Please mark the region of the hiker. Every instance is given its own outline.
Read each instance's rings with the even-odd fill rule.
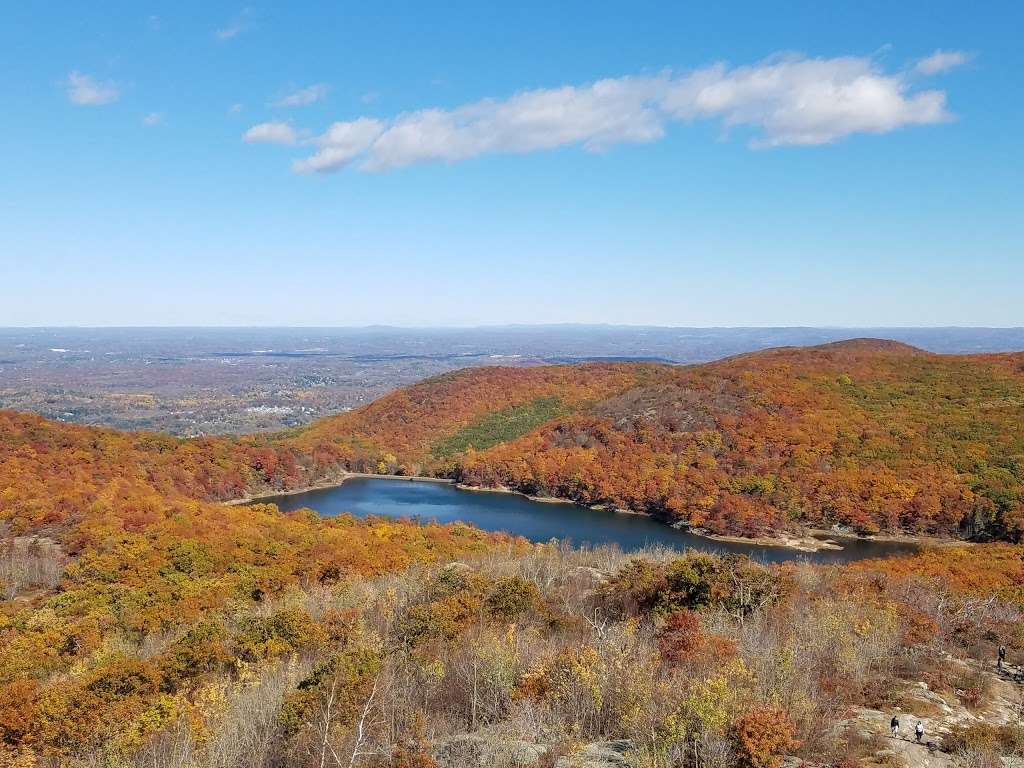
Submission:
[[[891,720],[890,724],[893,738],[897,738],[899,729],[899,722],[898,718],[895,714]]]
[[[997,669],[1002,670],[1004,665],[1006,654],[1006,649],[1005,645],[1000,645],[998,649],[998,654]]]
[[[918,743],[922,742],[924,731],[924,727],[922,722],[918,721],[915,729],[916,739]]]

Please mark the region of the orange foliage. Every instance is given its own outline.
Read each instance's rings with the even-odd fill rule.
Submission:
[[[345,456],[353,470],[375,472],[380,454],[393,453],[403,464],[430,463],[430,446],[487,414],[522,405],[542,397],[557,397],[569,408],[580,407],[636,386],[658,372],[659,366],[639,364],[587,364],[572,366],[553,366],[530,368],[490,367],[467,369],[444,374],[387,395],[358,410],[319,420],[305,428],[287,442],[304,452],[322,452]]]
[[[762,352],[694,368],[664,368],[649,372],[647,384],[550,423],[516,440],[462,457],[454,473],[461,481],[569,498],[583,504],[603,504],[643,511],[717,532],[754,536],[799,524],[825,527],[838,524],[862,533],[897,530],[940,535],[984,534],[1014,539],[1021,535],[1024,516],[1024,435],[1021,418],[1024,389],[1024,358],[1019,355],[960,357],[933,355],[892,343],[858,341],[817,348]]]
[[[789,751],[796,749],[801,743],[795,739],[795,726],[784,711],[773,707],[765,707],[751,711],[743,716],[734,724],[734,733],[741,765],[751,768],[778,768],[781,764],[781,758]]]
[[[845,525],[860,531],[900,530],[948,535],[983,533],[1015,540],[1024,526],[1023,357],[1010,355],[961,358],[930,355],[897,345],[858,342],[805,350],[777,350],[696,367],[629,364],[478,369],[438,377],[292,434],[192,440],[55,423],[33,416],[0,411],[0,523],[8,534],[43,534],[57,541],[68,563],[59,586],[0,602],[0,739],[11,747],[28,744],[55,755],[82,754],[145,716],[159,719],[161,697],[184,695],[208,673],[322,647],[345,636],[350,618],[341,613],[314,618],[301,609],[262,605],[297,587],[401,569],[418,560],[451,559],[499,540],[468,527],[318,517],[307,510],[283,515],[274,505],[228,506],[216,501],[307,486],[346,470],[439,472],[469,482],[635,509],[714,530],[754,535],[794,525]],[[718,606],[738,617],[775,600],[786,588],[778,575],[750,564],[693,555],[662,565],[634,563],[606,587],[610,607],[621,614]],[[938,578],[959,592],[1000,595],[1024,605],[1024,564],[1019,546],[931,550],[913,558],[862,565],[897,578]],[[521,583],[507,579],[487,589],[454,587],[407,611],[399,629],[409,645],[456,636],[483,611],[508,622],[544,609],[537,594]],[[792,733],[775,712],[757,710],[735,726],[751,766],[767,766]],[[722,639],[704,635],[683,614],[670,620],[660,638],[666,659],[731,652]],[[450,456],[434,449],[459,434],[480,434],[482,422],[507,442]],[[119,641],[153,636],[168,640],[143,660],[118,655]],[[906,615],[906,641],[922,641],[935,632],[928,616]],[[545,400],[545,423],[491,417]]]
[[[316,620],[299,609],[228,621],[295,587],[406,568],[415,561],[453,558],[503,539],[465,526],[423,525],[406,521],[359,521],[347,515],[325,520],[307,510],[283,514],[273,505],[230,506],[211,500],[271,488],[288,488],[308,481],[315,472],[309,458],[267,438],[183,440],[155,434],[132,434],[49,422],[34,416],[0,412],[0,520],[11,531],[49,534],[70,558],[58,589],[0,603],[0,741],[9,745],[30,743],[44,753],[80,754],[108,742],[143,717],[157,718],[162,696],[180,693],[205,675],[231,670],[235,665],[318,648],[345,631],[345,616],[328,614]],[[109,653],[112,642],[165,634],[179,638],[145,661]]]
[[[988,544],[986,545],[930,547],[913,556],[892,559],[860,561],[849,566],[856,572],[881,572],[896,579],[912,578],[935,582],[955,592],[984,597],[995,596],[1024,607],[1024,547],[1006,544]]]

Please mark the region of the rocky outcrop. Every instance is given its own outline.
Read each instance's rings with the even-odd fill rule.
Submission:
[[[444,739],[436,743],[432,755],[440,768],[469,768],[470,766],[482,768],[531,768],[539,763],[541,758],[548,750],[547,746],[505,739],[501,737],[476,734],[461,734]]]
[[[954,728],[983,724],[991,726],[1014,725],[1018,723],[1024,691],[1013,668],[998,672],[974,662],[951,658],[947,662],[966,671],[982,672],[988,679],[987,703],[976,709],[967,708],[960,700],[961,691],[941,693],[932,690],[923,682],[903,684],[899,690],[901,706],[897,712],[863,708],[854,710],[850,719],[840,724],[865,740],[873,739],[879,746],[866,766],[884,766],[899,765],[905,768],[960,768],[966,764],[955,756],[942,751],[944,741]],[[890,729],[890,719],[895,713],[900,721],[900,732],[893,738]],[[924,736],[919,744],[913,730],[919,721],[924,725]],[[1024,764],[1009,762],[1004,757],[1004,766]]]
[[[592,743],[572,755],[560,757],[555,763],[555,768],[630,768],[631,764],[626,756],[634,747],[633,742],[628,740],[617,740],[613,741]]]
[[[444,739],[434,745],[433,756],[440,768],[534,768],[552,748],[547,745],[512,740],[496,736],[481,734],[463,734]],[[628,752],[633,749],[633,743],[628,740],[589,743],[572,754],[557,757],[554,762],[555,768],[629,768]]]

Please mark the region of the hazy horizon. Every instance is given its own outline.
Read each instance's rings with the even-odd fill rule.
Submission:
[[[1023,330],[1024,325],[978,325],[956,324],[914,325],[844,325],[830,324],[758,325],[685,325],[567,322],[554,323],[528,323],[520,322],[455,325],[397,325],[378,323],[359,325],[312,325],[290,324],[242,325],[198,325],[194,324],[168,325],[96,325],[76,324],[54,325],[0,325],[0,330],[56,330],[67,329],[90,330],[187,330],[191,329],[230,330],[366,330],[385,329],[419,331],[440,330],[513,329],[599,328],[622,329],[698,330],[773,330],[793,329],[853,331],[896,330],[942,330],[946,329],[981,330]]]

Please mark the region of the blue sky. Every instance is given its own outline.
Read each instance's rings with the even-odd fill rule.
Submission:
[[[1024,278],[1024,55],[1018,42],[1024,11],[1015,3],[824,3],[560,3],[296,3],[6,3],[0,10],[0,153],[0,325],[469,325],[515,322],[598,322],[673,325],[1021,325]]]

